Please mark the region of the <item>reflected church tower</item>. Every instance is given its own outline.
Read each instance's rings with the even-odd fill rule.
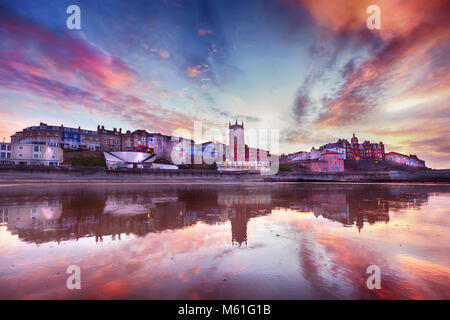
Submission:
[[[241,190],[241,192],[219,192],[218,195],[217,202],[219,206],[221,214],[229,219],[231,224],[231,241],[233,245],[241,246],[242,245],[247,245],[247,226],[251,218],[253,218],[264,215],[267,215],[271,213],[271,196],[270,192],[264,192],[250,193],[246,190]]]
[[[242,244],[247,245],[247,225],[249,221],[249,216],[248,218],[246,207],[241,208],[237,207],[232,209],[232,212],[230,217],[232,237],[232,244],[234,245],[241,246]]]

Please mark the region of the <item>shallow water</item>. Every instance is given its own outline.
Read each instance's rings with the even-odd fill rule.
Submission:
[[[192,185],[48,185],[10,186],[0,188],[0,299],[290,299],[450,299],[450,186],[436,185],[340,184],[312,184]],[[68,290],[66,268],[75,264],[81,269],[81,290]],[[379,266],[381,274],[381,289],[367,289],[367,267],[371,265]]]

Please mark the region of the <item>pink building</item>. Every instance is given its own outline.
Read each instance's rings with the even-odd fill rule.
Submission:
[[[314,172],[320,172],[331,173],[344,172],[344,159],[341,158],[342,154],[337,152],[328,151],[323,154],[317,159],[306,162],[306,165],[309,171]]]

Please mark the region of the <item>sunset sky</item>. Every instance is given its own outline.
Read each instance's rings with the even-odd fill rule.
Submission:
[[[50,1],[0,0],[0,140],[25,127],[45,122],[49,124],[96,129],[99,123],[107,128],[139,129],[170,134],[179,129],[193,130],[193,121],[202,121],[204,127],[226,129],[229,121],[244,121],[246,129],[278,129],[280,133],[280,152],[291,152],[304,150],[356,134],[361,141],[384,142],[388,151],[416,154],[434,168],[450,168],[450,2],[446,0],[401,1],[397,0],[343,1],[335,0],[214,0],[92,1],[58,0]],[[81,30],[67,30],[66,25],[66,7],[75,3],[81,7]],[[381,30],[368,30],[366,7],[374,4],[381,8]]]

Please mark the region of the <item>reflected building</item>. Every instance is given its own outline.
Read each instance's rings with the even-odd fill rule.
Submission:
[[[281,207],[288,207],[293,210],[301,212],[311,212],[317,217],[321,216],[327,219],[339,222],[347,226],[355,225],[359,229],[363,228],[364,223],[372,224],[376,222],[389,222],[389,202],[382,198],[364,198],[364,193],[357,192],[353,189],[346,190],[342,189],[325,188],[321,190],[304,190],[301,199],[295,199],[289,200],[289,204],[284,203],[287,201],[282,201],[283,205],[280,205],[277,200],[276,204]]]
[[[62,204],[57,200],[52,201],[32,202],[19,203],[12,205],[0,207],[0,215],[2,223],[6,223],[8,231],[15,235],[17,235],[21,238],[26,237],[42,230],[48,230],[57,224],[61,217],[62,211]]]
[[[240,192],[226,193],[219,193],[217,202],[222,215],[228,218],[231,222],[232,240],[233,245],[238,245],[247,244],[247,225],[250,219],[257,216],[266,215],[271,214],[271,197],[270,193],[244,193]]]
[[[109,186],[102,189],[94,188],[59,187],[52,191],[42,190],[24,191],[19,195],[11,190],[5,190],[0,196],[0,221],[12,234],[16,234],[24,241],[38,243],[95,237],[96,241],[102,241],[106,235],[118,240],[124,235],[144,236],[149,233],[189,227],[198,223],[217,224],[231,222],[231,241],[233,245],[246,245],[248,240],[247,229],[249,221],[253,218],[271,214],[273,209],[281,208],[302,212],[307,212],[350,226],[356,226],[359,230],[367,224],[389,223],[389,213],[407,209],[417,210],[428,201],[428,195],[439,191],[439,186],[420,187],[379,185],[325,185],[301,184],[292,186],[280,185],[252,187],[232,186],[186,186],[154,187],[129,186],[125,188],[118,186]]]

